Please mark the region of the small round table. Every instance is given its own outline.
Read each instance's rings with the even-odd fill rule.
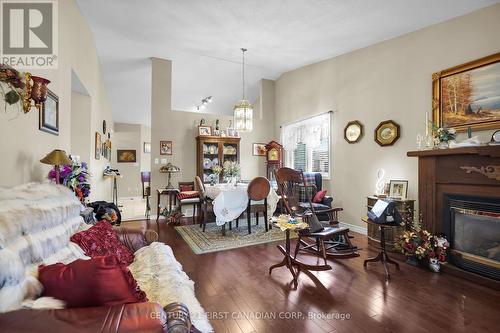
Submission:
[[[380,261],[383,263],[386,277],[388,279],[390,279],[390,274],[386,263],[394,264],[398,270],[400,269],[398,263],[390,259],[386,251],[385,244],[385,227],[397,227],[401,225],[395,223],[389,224],[390,223],[385,224],[377,223],[367,217],[366,217],[361,220],[366,223],[378,226],[380,230],[380,244],[381,250],[377,256],[364,260],[363,266],[366,267],[368,262],[375,262]]]
[[[157,216],[156,221],[158,221],[159,220],[160,212],[161,195],[165,195],[168,196],[168,200],[169,212],[172,212],[172,203],[176,204],[176,197],[177,195],[180,191],[177,189],[163,188],[165,189],[157,189]]]

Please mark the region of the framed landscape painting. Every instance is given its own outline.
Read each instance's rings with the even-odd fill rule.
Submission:
[[[458,131],[466,131],[469,126],[475,130],[482,130],[500,127],[500,52],[493,55],[445,70],[433,74],[433,122],[440,127],[454,128]]]
[[[137,160],[136,154],[136,150],[117,150],[117,162],[120,163],[135,163]]]

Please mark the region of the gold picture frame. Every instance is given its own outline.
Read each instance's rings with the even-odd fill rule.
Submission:
[[[432,99],[433,121],[436,126],[454,128],[458,131],[465,131],[470,127],[474,130],[482,130],[500,128],[500,94],[497,89],[491,89],[491,86],[500,88],[500,52],[492,55],[437,72],[432,74]],[[488,86],[484,84],[486,76],[488,76]],[[451,95],[449,91],[453,91],[453,99],[446,97]],[[490,91],[494,91],[493,96]]]

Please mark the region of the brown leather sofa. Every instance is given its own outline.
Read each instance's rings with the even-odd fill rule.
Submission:
[[[148,302],[146,303],[138,303],[96,307],[63,309],[59,310],[41,310],[23,309],[0,314],[0,332],[46,332],[55,333],[104,332],[138,332],[177,333],[198,332],[195,327],[191,325],[189,311],[186,306],[180,303],[172,303],[163,308],[157,303]],[[140,248],[158,240],[158,235],[153,230],[143,230],[120,227],[114,227],[121,242],[134,252]]]

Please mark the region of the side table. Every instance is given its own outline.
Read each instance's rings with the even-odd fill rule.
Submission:
[[[366,267],[368,262],[374,262],[381,261],[384,267],[386,278],[390,279],[389,269],[388,271],[387,263],[394,264],[398,270],[400,269],[398,263],[389,258],[386,251],[385,236],[385,227],[398,227],[398,224],[381,224],[377,223],[366,217],[361,220],[366,223],[377,226],[380,230],[380,246],[381,250],[377,256],[364,260],[363,266]]]
[[[176,205],[176,201],[177,195],[180,191],[177,189],[157,189],[157,216],[156,221],[160,220],[159,219],[160,214],[160,210],[161,196],[164,195],[168,197],[168,202],[169,212],[173,211],[172,210],[172,204]]]

